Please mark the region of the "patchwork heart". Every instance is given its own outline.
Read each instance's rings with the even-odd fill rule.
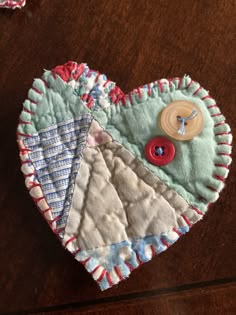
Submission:
[[[128,276],[133,269],[165,250],[176,241],[204,216],[210,204],[217,200],[229,171],[232,137],[229,127],[214,100],[205,89],[186,75],[182,78],[162,79],[136,89],[126,95],[111,81],[104,75],[89,69],[87,65],[69,62],[50,71],[45,71],[42,77],[35,80],[23,105],[17,130],[17,138],[25,183],[39,210],[62,243],[87,270],[98,283],[102,290],[109,288]]]
[[[27,0],[0,0],[0,8],[9,8],[13,9],[17,8],[21,8],[25,5],[26,1]]]

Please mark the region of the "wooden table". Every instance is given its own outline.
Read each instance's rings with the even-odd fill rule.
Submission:
[[[39,214],[24,185],[15,138],[15,131],[21,107],[34,78],[42,75],[42,69],[50,69],[69,60],[88,63],[90,67],[106,74],[126,92],[138,86],[163,77],[181,76],[186,73],[202,84],[216,99],[232,128],[236,133],[235,84],[235,1],[225,0],[138,1],[110,0],[90,1],[70,0],[28,0],[25,9],[12,11],[1,9],[0,14],[0,94],[1,98],[0,127],[2,137],[0,153],[0,207],[1,211],[0,236],[0,314],[7,314],[110,314],[236,314],[236,263],[235,240],[236,200],[235,163],[231,168],[231,173],[227,181],[226,187],[217,203],[212,205],[204,220],[196,225],[190,233],[165,252],[134,272],[129,279],[102,293],[86,271],[62,247]]]

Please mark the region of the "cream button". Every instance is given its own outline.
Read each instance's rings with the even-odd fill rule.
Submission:
[[[167,106],[161,113],[160,122],[161,129],[170,137],[174,139],[183,141],[190,140],[197,136],[202,130],[204,125],[204,119],[203,115],[201,111],[197,105],[191,102],[185,101],[174,101]]]

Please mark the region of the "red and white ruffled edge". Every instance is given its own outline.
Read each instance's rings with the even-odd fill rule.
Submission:
[[[25,6],[26,2],[26,0],[17,1],[11,0],[7,0],[0,3],[0,8],[7,8],[14,9],[19,8],[19,9]]]

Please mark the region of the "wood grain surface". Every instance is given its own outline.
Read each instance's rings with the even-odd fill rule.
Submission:
[[[102,293],[88,273],[62,247],[38,212],[24,185],[15,138],[16,127],[21,107],[34,78],[42,74],[43,69],[50,69],[69,60],[88,63],[90,67],[104,73],[125,92],[146,83],[165,77],[181,76],[186,73],[199,82],[215,97],[235,135],[236,133],[235,82],[235,57],[236,2],[232,0],[151,0],[147,1],[103,0],[97,1],[71,0],[28,0],[23,10],[10,11],[5,9],[0,9],[0,131],[1,135],[0,158],[0,209],[1,213],[0,230],[0,314],[88,314],[209,314],[236,314],[236,308],[236,235],[235,231],[236,209],[235,163],[231,168],[231,172],[218,202],[212,205],[204,220],[199,223],[184,237],[167,251],[133,272],[129,279]]]

